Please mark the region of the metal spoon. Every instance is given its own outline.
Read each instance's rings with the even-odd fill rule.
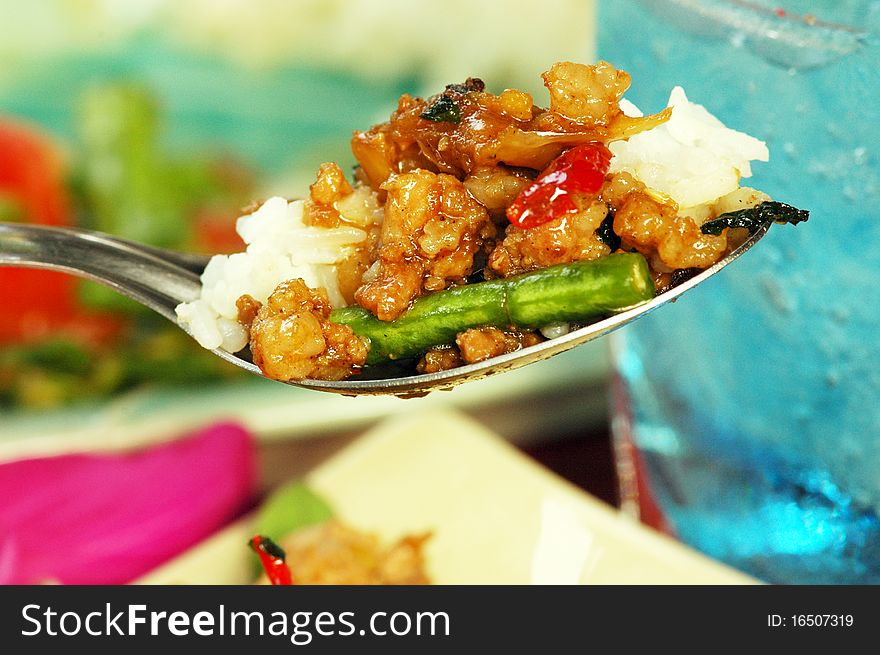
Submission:
[[[176,324],[175,308],[179,303],[195,300],[200,294],[200,275],[210,258],[206,256],[174,252],[127,241],[104,234],[79,229],[0,223],[0,265],[61,271],[99,282],[152,309]],[[711,267],[659,294],[649,301],[542,343],[480,362],[440,372],[420,375],[396,374],[393,368],[379,367],[345,381],[302,380],[289,383],[297,386],[347,395],[394,395],[408,397],[423,395],[431,391],[449,389],[461,383],[479,379],[547,358],[604,335],[673,300],[718,272],[746,252],[766,234],[772,222],[768,219],[736,249]],[[263,374],[251,361],[246,350],[235,355],[216,348],[214,354],[257,375]]]

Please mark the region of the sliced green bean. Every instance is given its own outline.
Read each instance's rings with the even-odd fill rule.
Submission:
[[[619,253],[597,260],[559,265],[520,275],[462,286],[424,296],[416,300],[408,311],[393,321],[382,321],[358,305],[334,310],[330,317],[333,322],[350,326],[356,334],[371,341],[367,365],[418,356],[435,346],[453,343],[458,333],[470,328],[491,326],[503,329],[535,329],[552,323],[579,321],[616,312],[654,298],[655,290],[647,263],[642,255],[635,253]]]

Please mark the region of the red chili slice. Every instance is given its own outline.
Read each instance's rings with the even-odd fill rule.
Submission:
[[[593,142],[571,148],[560,155],[536,178],[534,182],[523,190],[505,212],[511,224],[523,228],[531,228],[550,221],[562,215],[577,212],[578,208],[571,196],[572,193],[591,194],[599,193],[610,165],[611,153],[603,143]]]
[[[262,565],[272,585],[291,585],[293,584],[290,570],[285,561],[285,554],[284,550],[269,538],[261,535],[256,535],[249,541],[249,545],[259,557]]]

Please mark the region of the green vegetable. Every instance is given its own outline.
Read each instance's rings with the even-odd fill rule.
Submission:
[[[442,122],[459,123],[461,118],[459,108],[452,98],[446,95],[440,95],[429,108],[420,114],[421,118],[437,122]]]
[[[254,533],[280,539],[300,528],[321,523],[333,517],[333,511],[327,503],[301,482],[295,481],[277,488],[262,504],[256,515],[254,526]]]
[[[419,298],[406,313],[393,321],[381,321],[362,307],[352,306],[334,310],[330,317],[333,322],[350,326],[356,334],[371,340],[367,365],[417,356],[435,346],[454,342],[456,334],[469,328],[487,326],[506,328],[534,329],[555,322],[578,321],[615,312],[654,298],[655,290],[647,263],[642,255],[635,253],[619,253],[594,261],[584,261],[550,267],[521,275],[457,287]]]
[[[799,209],[783,203],[768,201],[751,208],[723,214],[712,220],[706,222],[701,227],[702,233],[712,235],[720,235],[724,228],[745,228],[752,232],[771,219],[778,223],[785,223],[796,224],[809,220],[809,211]]]

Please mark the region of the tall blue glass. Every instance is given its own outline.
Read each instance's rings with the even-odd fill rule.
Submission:
[[[779,200],[812,210],[808,224],[774,227],[760,245],[711,281],[620,333],[615,342],[617,385],[615,430],[625,488],[641,491],[640,505],[687,543],[766,581],[786,583],[880,583],[880,184],[880,1],[825,1],[611,0],[599,4],[599,56],[632,73],[633,85],[627,96],[647,112],[661,108],[671,87],[680,83],[692,101],[703,104],[729,125],[767,141],[771,154],[770,163],[753,165],[754,178],[744,181]]]

